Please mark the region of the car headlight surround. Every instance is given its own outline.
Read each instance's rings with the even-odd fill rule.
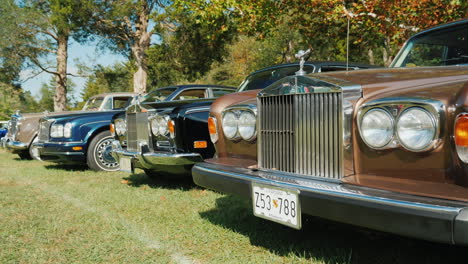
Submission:
[[[396,134],[401,145],[406,149],[413,151],[423,151],[430,147],[433,143],[437,132],[437,127],[435,117],[428,111],[420,107],[409,107],[402,112],[399,116],[396,125]]]
[[[228,111],[223,114],[222,121],[223,132],[227,139],[234,140],[239,138],[238,133],[238,118],[236,114],[232,111]]]
[[[126,122],[122,119],[116,119],[114,122],[115,131],[118,136],[124,136],[126,133]]]
[[[239,116],[238,117],[238,132],[239,134],[242,138],[243,139],[247,141],[251,141],[255,139],[256,137],[256,116],[253,112],[249,111],[241,111]]]
[[[63,132],[63,137],[67,138],[71,138],[72,136],[72,132],[73,124],[69,122],[68,122],[64,125]]]
[[[152,118],[150,121],[150,123],[151,131],[154,136],[158,136],[159,134],[159,120],[156,118]]]
[[[60,138],[64,137],[64,125],[62,124],[53,124],[50,128],[50,137],[53,138]]]
[[[385,110],[381,108],[373,108],[365,113],[362,117],[359,128],[360,128],[360,133],[363,140],[370,147],[378,149],[383,148],[389,144],[392,140],[394,136],[394,119],[392,115]]]

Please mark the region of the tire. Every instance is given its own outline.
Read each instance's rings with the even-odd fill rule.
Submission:
[[[23,151],[19,153],[18,152],[18,157],[19,155],[20,159],[25,160],[30,160],[33,158],[30,155],[29,151]]]
[[[155,179],[159,177],[159,174],[156,172],[151,170],[145,169],[144,170],[145,174],[150,178]]]
[[[109,131],[103,131],[93,137],[89,145],[87,152],[87,164],[89,168],[95,171],[115,171],[119,170],[119,164],[110,154],[111,147],[111,143],[114,138]]]

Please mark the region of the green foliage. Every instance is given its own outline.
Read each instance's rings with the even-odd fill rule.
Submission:
[[[0,120],[8,120],[13,113],[17,110],[19,110],[24,113],[32,112],[36,112],[38,108],[38,105],[34,98],[29,91],[24,92],[21,88],[13,86],[12,85],[0,82]]]
[[[85,87],[81,95],[82,100],[77,105],[75,108],[81,109],[85,102],[91,97],[98,94],[110,92],[129,92],[133,91],[133,87],[131,82],[132,78],[131,74],[132,70],[130,64],[131,63],[123,64],[118,63],[114,65],[109,66],[105,66],[99,65],[95,67],[92,74],[88,79],[86,83]]]

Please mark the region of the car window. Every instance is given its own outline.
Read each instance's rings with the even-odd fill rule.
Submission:
[[[233,90],[227,89],[221,89],[215,88],[211,90],[213,91],[213,97],[216,98],[224,95],[229,94],[233,92]]]
[[[238,92],[257,89],[262,89],[273,83],[278,80],[284,77],[294,75],[299,69],[299,65],[295,65],[293,66],[281,67],[267,70],[255,73],[250,75],[242,82],[237,91]],[[305,65],[303,70],[307,72],[305,73],[310,73],[314,71],[314,66],[309,65]]]
[[[87,101],[83,108],[83,110],[98,110],[104,100],[104,98],[102,97],[94,97],[96,98],[92,98]]]
[[[173,100],[185,100],[196,99],[205,98],[206,89],[188,89],[190,90],[185,90],[183,91],[174,98]]]
[[[415,37],[408,42],[399,54],[392,67],[406,67],[439,66],[466,64],[468,63],[468,45],[466,45],[466,39],[468,39],[468,28],[464,26],[453,27],[443,29],[420,36]]]
[[[114,97],[113,100],[113,109],[116,110],[125,108],[129,103],[131,101],[132,97]]]
[[[145,96],[143,97],[142,102],[156,102],[165,101],[172,93],[176,91],[177,88],[173,87],[175,88],[171,88],[157,89],[150,92]]]
[[[102,105],[102,110],[112,110],[112,99],[111,97],[107,97],[105,101],[103,107]]]

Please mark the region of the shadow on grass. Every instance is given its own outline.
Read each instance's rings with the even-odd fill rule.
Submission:
[[[215,209],[200,213],[201,217],[215,224],[249,237],[251,244],[265,248],[277,255],[317,260],[327,263],[425,263],[467,263],[456,261],[466,254],[466,248],[429,242],[382,233],[312,217],[303,217],[303,225],[302,230],[297,230],[253,216],[250,200],[243,199],[233,196],[225,196],[217,199]]]
[[[127,177],[122,178],[128,181],[127,185],[134,187],[140,187],[146,185],[152,188],[173,189],[183,190],[184,191],[188,191],[194,188],[197,188],[193,182],[191,177],[179,178],[172,178],[160,176],[152,178],[147,176],[144,172],[139,174],[132,174]]]
[[[87,166],[83,165],[71,165],[59,164],[56,164],[52,165],[47,165],[43,166],[47,169],[56,170],[63,170],[72,172],[75,171],[84,171],[89,170]]]

